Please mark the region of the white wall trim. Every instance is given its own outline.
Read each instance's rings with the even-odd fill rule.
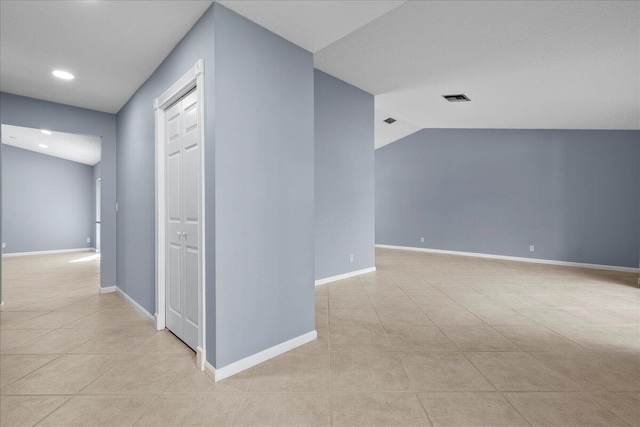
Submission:
[[[123,297],[126,301],[149,321],[150,323],[155,324],[154,316],[150,313],[134,300],[120,288],[116,286],[116,292]]]
[[[364,274],[365,274],[377,271],[375,266],[373,267],[367,268],[347,273],[342,274],[321,279],[315,281],[315,285],[317,286],[337,281]]]
[[[161,324],[159,317],[157,313],[155,313],[154,316],[154,320],[153,324],[156,329],[157,330],[159,331],[164,329],[165,328],[164,324],[164,320]]]
[[[215,374],[216,370],[215,369],[209,362],[205,360],[204,365],[204,372],[209,375],[215,380]]]
[[[24,256],[41,255],[52,254],[69,253],[78,252],[95,251],[95,249],[90,247],[84,248],[77,248],[69,249],[53,250],[41,251],[27,252],[5,253],[2,254],[2,257],[13,257]]]
[[[204,60],[201,59],[196,62],[194,66],[190,69],[177,81],[173,85],[157,98],[154,100],[154,104],[153,106],[154,110],[165,108],[192,90],[196,85],[197,78],[204,73]]]
[[[639,273],[640,269],[628,267],[614,266],[593,264],[561,261],[533,258],[519,257],[469,252],[445,250],[414,247],[376,244],[375,246],[379,248],[403,250],[423,252],[444,254],[502,260],[524,262],[542,264],[575,267],[594,269]]]
[[[196,347],[196,364],[198,368],[200,371],[204,371],[205,369],[206,355],[206,350],[200,347]]]
[[[214,377],[216,382],[229,377],[284,353],[305,344],[317,339],[317,330],[312,331],[289,340],[247,357],[221,368],[214,369]],[[205,369],[210,369],[208,368],[205,363]]]
[[[155,112],[155,140],[156,156],[155,160],[156,232],[156,246],[155,250],[156,260],[156,307],[152,322],[158,331],[166,328],[166,260],[165,249],[166,245],[165,190],[165,173],[164,164],[165,148],[164,144],[165,136],[165,109],[196,87],[198,91],[198,118],[200,126],[200,160],[201,166],[200,181],[201,203],[199,240],[200,256],[199,260],[201,273],[198,286],[199,315],[198,340],[197,348],[206,349],[206,300],[205,287],[206,279],[205,256],[206,252],[205,235],[205,200],[204,195],[205,181],[204,158],[205,160],[204,109],[204,62],[201,58],[183,76],[161,95],[154,100],[153,108]]]
[[[100,287],[99,289],[99,293],[102,294],[111,293],[116,292],[117,288],[116,286],[109,286],[107,287]]]

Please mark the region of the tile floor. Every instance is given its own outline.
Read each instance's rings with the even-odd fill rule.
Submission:
[[[0,423],[3,427],[28,425],[63,426],[195,425],[276,426],[640,426],[640,289],[635,285],[638,275],[631,274],[389,250],[377,250],[377,272],[316,288],[316,324],[320,339],[219,383],[195,368],[193,352],[168,332],[157,332],[117,294],[97,295],[98,261],[69,262],[91,254],[71,254],[4,259],[4,310],[0,316]]]

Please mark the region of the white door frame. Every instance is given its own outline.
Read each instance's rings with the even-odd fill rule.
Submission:
[[[205,204],[204,191],[205,185],[204,156],[204,62],[201,58],[190,70],[154,101],[155,119],[155,147],[156,157],[155,161],[156,231],[156,311],[154,315],[156,322],[156,330],[163,330],[166,326],[166,251],[166,214],[165,175],[165,123],[166,109],[197,86],[198,92],[198,120],[200,128],[199,139],[201,173],[200,192],[200,228],[199,243],[200,253],[199,264],[201,273],[198,283],[198,299],[199,311],[198,344],[196,351],[198,369],[204,370],[206,358],[206,339],[205,268],[205,241],[204,237],[205,227]]]
[[[102,208],[101,197],[102,193],[101,188],[101,177],[96,179],[95,184],[95,199],[96,217],[94,218],[95,224],[95,238],[93,243],[95,248],[96,252],[100,252],[101,246],[101,206]]]

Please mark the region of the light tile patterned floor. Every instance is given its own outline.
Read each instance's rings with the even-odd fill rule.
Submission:
[[[97,295],[97,261],[70,263],[88,253],[4,259],[5,307],[0,323],[0,425],[105,426],[133,425],[340,426],[354,425],[369,426],[640,426],[640,289],[635,285],[638,275],[401,251],[377,250],[377,272],[316,288],[316,321],[320,339],[217,384],[195,368],[192,351],[166,331],[157,332],[117,294]]]

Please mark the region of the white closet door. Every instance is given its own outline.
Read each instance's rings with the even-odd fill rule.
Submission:
[[[200,176],[201,170],[197,94],[196,89],[177,102],[166,111],[166,161],[165,165],[166,185],[166,234],[167,238],[166,257],[166,288],[166,327],[193,349],[198,345],[199,299],[198,287],[201,279],[200,234]]]

